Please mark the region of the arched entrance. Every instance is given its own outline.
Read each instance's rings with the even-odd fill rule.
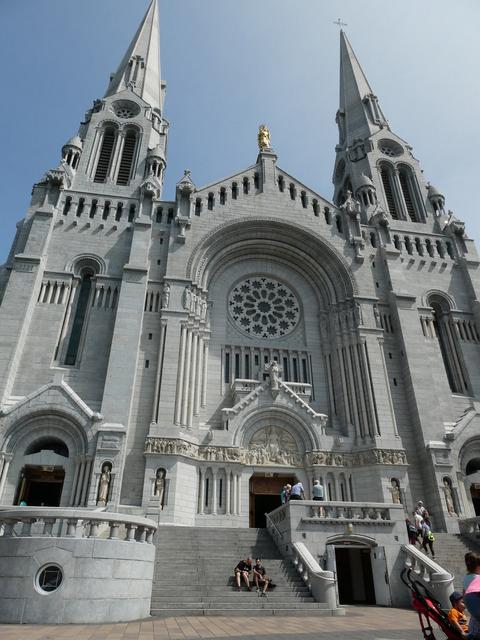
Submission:
[[[480,516],[480,458],[472,458],[468,463],[466,467],[466,474],[467,478],[470,482],[470,493],[475,513],[476,516]]]
[[[282,489],[285,484],[293,484],[295,480],[295,476],[285,472],[280,473],[268,472],[259,472],[253,474],[250,479],[249,488],[249,526],[257,528],[266,528],[266,522],[265,514],[275,509],[281,505],[281,500],[280,496]]]
[[[327,569],[336,572],[339,604],[372,605],[391,606],[390,586],[386,580],[387,568],[384,548],[379,546],[373,538],[357,535],[349,535],[348,537],[338,536],[329,539],[326,546],[327,564]]]
[[[45,506],[56,507],[60,505],[65,476],[65,463],[68,462],[69,454],[68,448],[64,442],[58,438],[52,437],[43,437],[32,442],[26,449],[23,457],[25,464],[21,469],[15,495],[14,504],[20,505],[24,504],[30,506]]]

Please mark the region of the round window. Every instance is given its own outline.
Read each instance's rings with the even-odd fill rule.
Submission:
[[[239,329],[251,337],[255,337],[271,339],[283,337],[294,330],[298,323],[300,315],[300,307],[297,299],[293,292],[285,285],[273,279],[265,277],[253,277],[242,281],[233,288],[228,297],[228,307],[231,318]]]
[[[63,582],[63,574],[61,568],[57,565],[50,564],[40,569],[36,578],[36,586],[39,591],[43,593],[50,593],[57,590]]]
[[[126,100],[120,100],[113,103],[113,109],[117,117],[124,119],[128,119],[134,117],[140,113],[140,108],[137,104],[132,101]]]
[[[378,147],[381,153],[389,157],[396,157],[402,155],[403,149],[401,145],[396,142],[392,140],[387,139],[383,139],[378,142]]]

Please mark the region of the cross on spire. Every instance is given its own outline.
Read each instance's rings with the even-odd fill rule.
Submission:
[[[340,28],[340,29],[345,26],[348,26],[346,22],[345,24],[339,17],[337,20],[332,23],[335,24]]]

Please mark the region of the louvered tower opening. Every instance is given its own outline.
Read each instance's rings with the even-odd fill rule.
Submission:
[[[410,218],[414,222],[418,222],[414,206],[412,195],[410,188],[409,179],[405,171],[403,169],[399,174],[400,183],[406,206],[407,212]]]
[[[398,211],[395,202],[391,180],[391,175],[387,168],[382,167],[380,172],[385,194],[388,209],[390,214],[393,219],[398,219]]]
[[[136,132],[130,129],[126,134],[118,173],[117,182],[118,185],[127,185],[130,179],[132,168],[136,144]]]
[[[100,183],[104,183],[107,177],[111,161],[115,138],[115,130],[112,128],[107,128],[104,133],[101,150],[99,156],[94,181]]]

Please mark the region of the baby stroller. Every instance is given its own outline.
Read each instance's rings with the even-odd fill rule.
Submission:
[[[422,584],[414,579],[414,574],[412,569],[404,569],[401,575],[401,579],[410,591],[412,596],[412,604],[413,608],[418,614],[423,636],[425,640],[440,640],[440,637],[436,636],[431,625],[431,621],[435,622],[439,627],[448,640],[460,640],[463,636],[452,625],[449,620],[446,612],[442,609],[441,605],[428,591]]]

